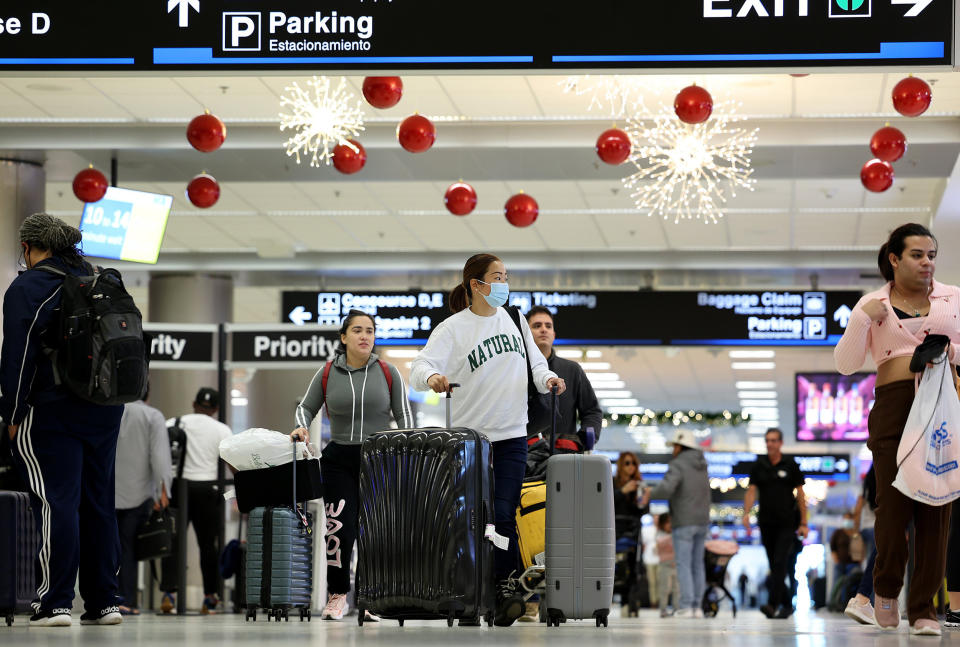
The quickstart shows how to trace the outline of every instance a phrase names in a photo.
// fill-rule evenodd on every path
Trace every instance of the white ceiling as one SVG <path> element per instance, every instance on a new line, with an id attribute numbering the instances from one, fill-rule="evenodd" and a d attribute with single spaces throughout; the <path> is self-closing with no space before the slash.
<path id="1" fill-rule="evenodd" d="M 368 166 L 355 176 L 342 176 L 331 168 L 298 168 L 282 151 L 286 136 L 278 130 L 279 98 L 289 84 L 308 77 L 0 77 L 0 153 L 46 160 L 48 210 L 76 222 L 82 206 L 69 187 L 74 174 L 91 162 L 107 173 L 111 154 L 118 157 L 120 186 L 174 195 L 174 206 L 157 270 L 215 268 L 247 276 L 260 270 L 262 276 L 235 289 L 234 321 L 279 322 L 279 289 L 308 280 L 360 281 L 369 289 L 379 282 L 412 285 L 400 272 L 453 272 L 468 254 L 481 250 L 498 251 L 557 287 L 610 287 L 630 283 L 617 272 L 698 268 L 701 288 L 723 280 L 722 272 L 742 271 L 744 284 L 770 282 L 771 273 L 788 268 L 805 268 L 787 281 L 805 280 L 810 270 L 851 269 L 833 288 L 864 286 L 857 273 L 874 274 L 875 249 L 889 230 L 906 221 L 935 222 L 960 151 L 960 75 L 948 72 L 927 73 L 934 97 L 930 112 L 914 120 L 894 114 L 889 94 L 903 74 L 855 74 L 671 75 L 622 77 L 621 82 L 644 86 L 640 117 L 662 109 L 679 89 L 694 82 L 709 89 L 716 100 L 737 99 L 747 128 L 760 128 L 755 152 L 756 190 L 731 199 L 721 224 L 664 222 L 636 212 L 620 180 L 631 168 L 603 166 L 593 151 L 595 138 L 614 121 L 608 106 L 591 106 L 591 94 L 564 93 L 562 76 L 404 76 L 404 97 L 396 108 L 380 111 L 364 106 L 368 128 L 359 138 L 368 151 Z M 726 348 L 603 348 L 604 356 L 642 405 L 656 410 L 737 408 L 736 379 L 774 379 L 783 426 L 792 427 L 793 375 L 798 371 L 833 369 L 830 349 L 776 349 L 776 369 L 743 376 L 732 370 Z M 859 182 L 859 166 L 869 158 L 869 136 L 888 121 L 905 131 L 910 147 L 892 189 L 879 195 L 866 192 Z M 226 121 L 229 136 L 222 150 L 206 156 L 189 148 L 184 133 L 187 122 L 206 108 Z M 416 110 L 437 122 L 438 143 L 423 155 L 401 151 L 393 133 L 398 121 Z M 222 196 L 216 207 L 200 211 L 184 200 L 185 183 L 203 169 L 221 179 Z M 502 204 L 519 189 L 533 195 L 542 207 L 539 221 L 527 229 L 516 229 L 503 220 Z M 446 213 L 441 200 L 446 186 L 462 177 L 477 188 L 478 210 L 462 219 Z M 579 89 L 611 82 L 609 77 L 580 78 Z M 142 279 L 133 296 L 146 304 L 146 284 Z M 362 77 L 348 78 L 359 100 Z M 379 274 L 361 277 L 358 268 L 374 267 Z"/>

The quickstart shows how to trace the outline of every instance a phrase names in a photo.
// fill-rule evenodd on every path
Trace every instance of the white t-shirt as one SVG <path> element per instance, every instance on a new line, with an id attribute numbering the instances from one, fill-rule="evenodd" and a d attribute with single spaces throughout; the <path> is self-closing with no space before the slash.
<path id="1" fill-rule="evenodd" d="M 452 423 L 454 427 L 467 427 L 487 435 L 491 442 L 526 436 L 527 414 L 527 351 L 530 358 L 535 386 L 540 393 L 548 393 L 547 380 L 557 375 L 548 368 L 547 362 L 536 345 L 525 319 L 520 317 L 524 343 L 516 326 L 505 309 L 499 307 L 495 314 L 488 317 L 477 315 L 468 308 L 442 321 L 431 334 L 427 343 L 412 364 L 410 381 L 415 390 L 428 391 L 427 379 L 436 373 L 446 376 L 451 383 L 459 383 L 462 388 L 455 389 L 452 398 Z"/>
<path id="2" fill-rule="evenodd" d="M 180 425 L 183 429 L 187 438 L 187 448 L 184 460 L 183 479 L 197 481 L 212 481 L 217 479 L 217 468 L 219 457 L 219 445 L 222 440 L 231 436 L 233 432 L 229 427 L 210 416 L 203 414 L 187 414 L 180 417 Z M 175 418 L 167 421 L 168 427 L 174 423 Z"/>

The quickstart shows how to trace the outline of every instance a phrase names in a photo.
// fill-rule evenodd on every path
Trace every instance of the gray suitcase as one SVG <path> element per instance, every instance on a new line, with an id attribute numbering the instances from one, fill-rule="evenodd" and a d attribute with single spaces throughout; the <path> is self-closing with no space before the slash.
<path id="1" fill-rule="evenodd" d="M 545 532 L 546 548 L 546 580 L 545 603 L 548 626 L 556 626 L 568 619 L 595 618 L 597 626 L 607 626 L 613 595 L 615 560 L 614 510 L 610 461 L 604 456 L 571 454 L 551 456 L 547 464 L 547 486 Z"/>

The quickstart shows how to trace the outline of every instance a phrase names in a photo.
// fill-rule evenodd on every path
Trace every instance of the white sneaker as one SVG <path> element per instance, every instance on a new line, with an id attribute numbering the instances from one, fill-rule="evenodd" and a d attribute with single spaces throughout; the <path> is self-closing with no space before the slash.
<path id="1" fill-rule="evenodd" d="M 682 608 L 676 610 L 673 615 L 674 618 L 691 618 L 695 617 L 695 609 L 691 608 Z"/>
<path id="2" fill-rule="evenodd" d="M 347 598 L 346 594 L 332 594 L 321 614 L 321 619 L 338 620 L 342 620 L 346 611 L 347 605 Z"/>
<path id="3" fill-rule="evenodd" d="M 99 612 L 87 612 L 82 615 L 80 625 L 118 625 L 122 623 L 123 619 L 118 606 L 112 606 L 104 609 Z"/>
<path id="4" fill-rule="evenodd" d="M 872 606 L 868 600 L 865 604 L 858 604 L 855 598 L 851 598 L 848 602 L 844 614 L 861 624 L 868 625 L 875 625 L 875 620 L 874 611 Z"/>
<path id="5" fill-rule="evenodd" d="M 34 627 L 59 627 L 72 625 L 72 618 L 68 609 L 56 609 L 52 611 L 40 612 L 32 616 L 29 621 L 29 626 Z"/>
<path id="6" fill-rule="evenodd" d="M 702 609 L 698 608 L 694 608 L 693 611 L 693 616 L 691 617 L 698 618 L 704 618 L 704 614 Z"/>

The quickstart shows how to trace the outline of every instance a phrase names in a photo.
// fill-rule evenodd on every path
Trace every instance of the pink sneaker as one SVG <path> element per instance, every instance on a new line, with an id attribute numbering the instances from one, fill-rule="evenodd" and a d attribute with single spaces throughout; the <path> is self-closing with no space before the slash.
<path id="1" fill-rule="evenodd" d="M 900 615 L 897 598 L 884 598 L 877 594 L 875 597 L 876 606 L 875 604 L 874 612 L 876 623 L 881 630 L 895 630 L 899 627 Z"/>
<path id="2" fill-rule="evenodd" d="M 941 636 L 941 629 L 939 623 L 933 619 L 926 618 L 917 620 L 910 626 L 910 634 L 915 635 Z"/>
<path id="3" fill-rule="evenodd" d="M 321 614 L 321 619 L 336 620 L 342 620 L 347 606 L 346 594 L 332 594 L 329 599 L 327 604 Z"/>

